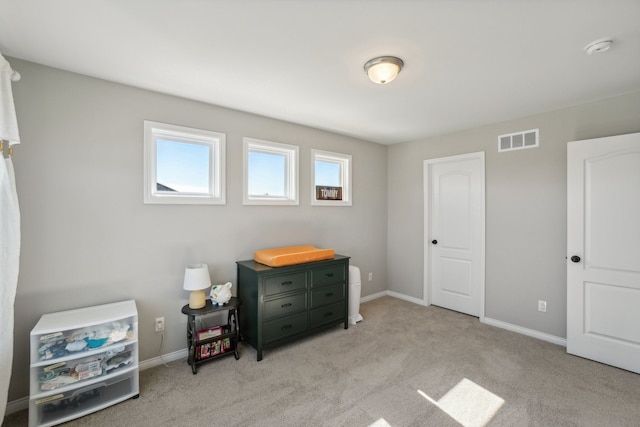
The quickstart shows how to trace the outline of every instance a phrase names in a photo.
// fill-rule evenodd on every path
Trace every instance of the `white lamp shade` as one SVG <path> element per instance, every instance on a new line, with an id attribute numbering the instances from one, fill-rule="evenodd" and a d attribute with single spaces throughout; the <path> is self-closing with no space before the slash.
<path id="1" fill-rule="evenodd" d="M 194 264 L 188 266 L 185 268 L 184 285 L 184 289 L 189 291 L 202 290 L 207 288 L 211 286 L 211 282 L 208 268 L 207 264 Z"/>

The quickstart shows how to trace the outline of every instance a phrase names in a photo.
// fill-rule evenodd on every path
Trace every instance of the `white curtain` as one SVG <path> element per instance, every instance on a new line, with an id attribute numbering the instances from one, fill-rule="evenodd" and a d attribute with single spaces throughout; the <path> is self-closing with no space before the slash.
<path id="1" fill-rule="evenodd" d="M 14 304 L 16 292 L 19 266 L 20 242 L 20 216 L 13 164 L 11 158 L 4 159 L 4 149 L 0 161 L 0 419 L 4 419 L 8 397 L 8 390 L 11 377 L 13 354 Z M 4 140 L 11 146 L 20 142 L 11 85 L 16 76 L 6 59 L 0 53 L 0 140 Z"/>

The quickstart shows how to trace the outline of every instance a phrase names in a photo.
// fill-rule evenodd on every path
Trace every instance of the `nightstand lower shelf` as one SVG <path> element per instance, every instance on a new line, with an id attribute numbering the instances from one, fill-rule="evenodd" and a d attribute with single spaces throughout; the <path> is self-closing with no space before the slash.
<path id="1" fill-rule="evenodd" d="M 222 306 L 214 305 L 211 300 L 207 300 L 205 307 L 198 309 L 192 309 L 186 304 L 182 309 L 182 313 L 188 315 L 187 328 L 188 352 L 188 358 L 187 363 L 191 366 L 193 374 L 197 374 L 197 366 L 203 363 L 233 354 L 236 360 L 239 360 L 238 346 L 240 327 L 239 328 L 238 309 L 241 303 L 240 299 L 236 297 L 232 297 L 230 301 Z M 196 328 L 196 318 L 200 316 L 207 315 L 223 311 L 227 311 L 227 324 L 222 326 L 222 333 L 218 335 L 209 337 L 205 339 L 198 339 L 198 332 Z"/>

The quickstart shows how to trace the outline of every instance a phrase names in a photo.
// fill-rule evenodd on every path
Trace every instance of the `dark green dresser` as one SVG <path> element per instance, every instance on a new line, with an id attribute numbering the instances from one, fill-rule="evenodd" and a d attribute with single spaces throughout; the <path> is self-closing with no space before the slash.
<path id="1" fill-rule="evenodd" d="M 257 361 L 262 360 L 263 349 L 275 346 L 301 338 L 319 330 L 344 323 L 344 329 L 348 329 L 348 289 L 349 257 L 335 254 L 334 259 L 273 268 L 250 260 L 237 262 L 237 295 L 243 301 L 239 309 L 239 319 L 242 326 L 240 333 L 257 351 Z"/>

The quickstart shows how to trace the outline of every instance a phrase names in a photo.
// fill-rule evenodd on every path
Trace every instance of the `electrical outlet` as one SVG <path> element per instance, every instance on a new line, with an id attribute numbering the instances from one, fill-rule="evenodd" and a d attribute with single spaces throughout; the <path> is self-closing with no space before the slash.
<path id="1" fill-rule="evenodd" d="M 371 272 L 369 272 L 368 277 L 368 281 L 373 281 L 373 273 Z"/>
<path id="2" fill-rule="evenodd" d="M 155 319 L 155 331 L 158 332 L 164 331 L 165 327 L 165 321 L 164 317 L 159 317 Z"/>
<path id="3" fill-rule="evenodd" d="M 538 303 L 538 311 L 542 312 L 546 312 L 547 304 L 547 302 L 542 300 L 539 300 Z"/>

